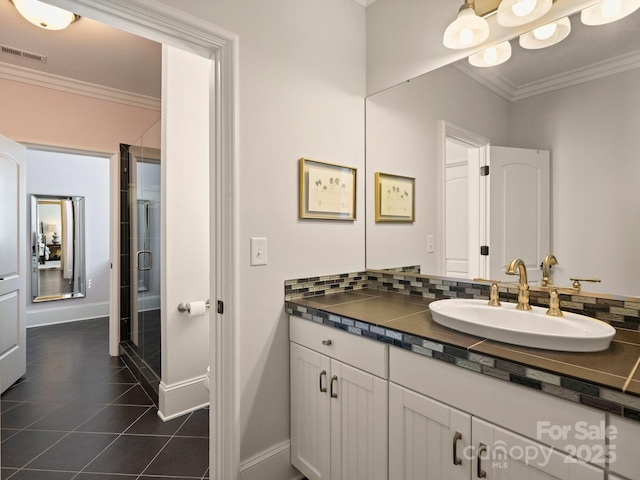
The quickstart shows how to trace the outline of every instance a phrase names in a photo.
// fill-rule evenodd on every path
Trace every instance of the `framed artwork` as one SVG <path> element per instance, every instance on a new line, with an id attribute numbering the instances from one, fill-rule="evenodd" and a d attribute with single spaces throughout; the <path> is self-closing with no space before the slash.
<path id="1" fill-rule="evenodd" d="M 375 174 L 375 222 L 415 222 L 415 178 L 407 177 L 377 172 Z"/>
<path id="2" fill-rule="evenodd" d="M 355 220 L 356 196 L 356 168 L 332 164 L 301 158 L 299 162 L 299 219 L 308 219 Z"/>

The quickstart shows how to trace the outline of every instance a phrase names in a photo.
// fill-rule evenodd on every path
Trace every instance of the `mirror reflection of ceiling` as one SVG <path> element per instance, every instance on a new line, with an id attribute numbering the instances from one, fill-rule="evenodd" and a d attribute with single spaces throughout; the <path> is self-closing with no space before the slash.
<path id="1" fill-rule="evenodd" d="M 156 98 L 161 97 L 161 45 L 157 43 L 102 24 L 87 18 L 81 18 L 64 30 L 50 31 L 34 26 L 22 17 L 9 0 L 0 0 L 0 45 L 46 56 L 46 62 L 44 63 L 0 51 L 0 77 L 4 71 L 3 64 L 13 65 L 67 78 Z"/>
<path id="2" fill-rule="evenodd" d="M 581 23 L 579 13 L 571 17 L 571 32 L 567 38 L 553 46 L 537 50 L 529 50 L 521 48 L 517 38 L 511 40 L 512 56 L 507 62 L 493 67 L 483 68 L 472 67 L 466 58 L 457 62 L 465 71 L 484 78 L 497 87 L 505 98 L 511 100 L 535 93 L 536 89 L 546 88 L 549 83 L 561 81 L 569 74 L 576 76 L 598 74 L 599 66 L 606 64 L 611 65 L 616 61 L 616 69 L 636 66 L 640 60 L 640 10 L 625 18 L 609 24 L 597 26 L 587 26 Z"/>

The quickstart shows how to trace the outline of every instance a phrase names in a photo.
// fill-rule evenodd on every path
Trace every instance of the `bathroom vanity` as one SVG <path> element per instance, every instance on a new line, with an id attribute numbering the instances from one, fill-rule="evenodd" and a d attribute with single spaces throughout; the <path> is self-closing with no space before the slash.
<path id="1" fill-rule="evenodd" d="M 431 299 L 370 289 L 287 300 L 287 311 L 290 315 L 291 375 L 291 461 L 308 479 L 403 479 L 550 478 L 578 480 L 640 479 L 640 462 L 635 451 L 640 440 L 640 391 L 635 369 L 640 357 L 640 342 L 636 332 L 619 331 L 607 351 L 583 354 L 541 350 L 502 344 L 450 330 L 432 321 L 428 307 Z"/>

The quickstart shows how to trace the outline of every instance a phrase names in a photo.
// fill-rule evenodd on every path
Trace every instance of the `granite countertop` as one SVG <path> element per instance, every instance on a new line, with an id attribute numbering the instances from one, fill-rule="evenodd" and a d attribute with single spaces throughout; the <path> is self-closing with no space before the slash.
<path id="1" fill-rule="evenodd" d="M 433 321 L 427 305 L 433 300 L 414 296 L 369 289 L 338 293 L 286 301 L 289 313 L 378 340 L 466 368 L 542 391 L 546 393 L 640 421 L 640 336 L 638 332 L 618 330 L 609 348 L 605 351 L 584 353 L 550 351 L 506 344 L 465 334 L 440 325 Z"/>

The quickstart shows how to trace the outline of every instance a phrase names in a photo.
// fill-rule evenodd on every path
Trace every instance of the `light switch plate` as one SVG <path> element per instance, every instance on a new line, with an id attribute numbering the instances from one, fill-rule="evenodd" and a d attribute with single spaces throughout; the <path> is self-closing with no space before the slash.
<path id="1" fill-rule="evenodd" d="M 267 265 L 267 238 L 263 237 L 251 237 L 251 260 L 250 265 L 254 266 Z"/>
<path id="2" fill-rule="evenodd" d="M 434 235 L 428 235 L 427 238 L 427 253 L 434 253 L 434 245 L 435 239 Z"/>

